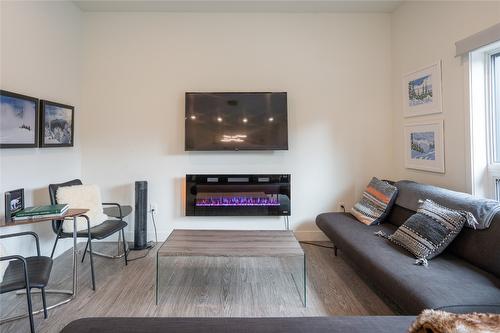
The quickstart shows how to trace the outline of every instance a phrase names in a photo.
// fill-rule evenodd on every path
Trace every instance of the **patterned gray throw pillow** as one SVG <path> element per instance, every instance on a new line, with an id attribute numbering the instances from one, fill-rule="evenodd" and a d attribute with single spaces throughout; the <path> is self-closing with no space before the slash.
<path id="1" fill-rule="evenodd" d="M 425 200 L 414 215 L 407 219 L 388 239 L 394 243 L 403 247 L 409 251 L 417 257 L 416 264 L 421 264 L 427 266 L 427 260 L 431 259 L 440 254 L 453 240 L 458 234 L 466 223 L 472 224 L 476 222 L 474 216 L 468 212 L 450 209 L 437 204 L 430 200 Z"/>
<path id="2" fill-rule="evenodd" d="M 352 215 L 361 222 L 367 225 L 373 225 L 381 223 L 389 213 L 398 193 L 398 189 L 394 186 L 385 181 L 380 180 L 375 177 L 373 177 L 364 192 L 360 201 L 355 204 L 351 210 Z"/>

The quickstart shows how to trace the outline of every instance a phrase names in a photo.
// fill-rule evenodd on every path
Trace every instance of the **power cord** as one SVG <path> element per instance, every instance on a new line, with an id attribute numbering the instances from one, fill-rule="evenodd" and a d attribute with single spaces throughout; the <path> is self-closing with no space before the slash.
<path id="1" fill-rule="evenodd" d="M 155 240 L 156 240 L 155 244 L 151 247 L 147 249 L 147 251 L 144 255 L 134 258 L 128 259 L 128 261 L 133 261 L 147 257 L 152 249 L 154 249 L 158 243 L 157 231 L 155 219 L 155 209 L 151 209 L 150 211 L 153 223 L 154 230 L 155 236 Z"/>
<path id="2" fill-rule="evenodd" d="M 155 234 L 155 238 L 156 242 L 154 246 L 158 243 L 157 231 L 155 219 L 155 211 L 156 211 L 155 209 L 151 209 L 151 213 L 153 225 Z"/>
<path id="3" fill-rule="evenodd" d="M 334 247 L 332 246 L 327 246 L 315 243 L 304 241 L 299 241 L 299 243 L 309 245 L 325 248 L 334 249 Z"/>

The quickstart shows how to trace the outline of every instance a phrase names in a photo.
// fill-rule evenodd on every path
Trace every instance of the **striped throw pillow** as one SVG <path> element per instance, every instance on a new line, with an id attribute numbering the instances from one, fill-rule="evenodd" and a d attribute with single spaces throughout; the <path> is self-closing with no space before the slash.
<path id="1" fill-rule="evenodd" d="M 403 247 L 413 254 L 417 257 L 417 264 L 427 265 L 427 260 L 439 255 L 453 240 L 459 233 L 466 223 L 472 224 L 476 223 L 473 215 L 469 212 L 454 210 L 440 205 L 428 199 L 422 202 L 416 213 L 408 218 L 392 235 L 388 237 L 390 241 Z"/>
<path id="2" fill-rule="evenodd" d="M 352 214 L 361 222 L 367 225 L 379 224 L 388 214 L 394 202 L 397 195 L 398 189 L 387 182 L 379 180 L 375 177 L 373 177 L 363 194 L 362 200 L 355 204 L 351 211 Z"/>

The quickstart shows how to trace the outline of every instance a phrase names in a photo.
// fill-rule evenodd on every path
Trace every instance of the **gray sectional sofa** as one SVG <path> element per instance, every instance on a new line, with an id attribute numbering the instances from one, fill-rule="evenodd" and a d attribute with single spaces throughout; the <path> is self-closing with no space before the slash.
<path id="1" fill-rule="evenodd" d="M 385 239 L 375 236 L 374 233 L 380 230 L 390 235 L 415 211 L 402 207 L 403 202 L 415 199 L 408 181 L 394 183 L 399 190 L 398 197 L 388 216 L 381 225 L 367 226 L 359 222 L 350 213 L 325 213 L 318 216 L 316 220 L 317 225 L 332 241 L 340 251 L 339 255 L 346 257 L 366 279 L 393 302 L 403 314 L 418 314 L 424 309 L 439 309 L 455 313 L 478 312 L 500 313 L 500 213 L 495 214 L 489 228 L 482 230 L 464 228 L 457 237 L 443 253 L 429 261 L 429 267 L 414 265 L 415 259 L 409 252 Z M 463 202 L 465 194 L 439 189 L 448 199 L 455 197 Z M 425 185 L 432 191 L 436 188 Z"/>

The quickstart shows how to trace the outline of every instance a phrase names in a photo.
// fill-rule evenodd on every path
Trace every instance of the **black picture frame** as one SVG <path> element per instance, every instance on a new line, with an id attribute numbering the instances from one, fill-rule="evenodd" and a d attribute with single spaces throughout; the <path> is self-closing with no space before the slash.
<path id="1" fill-rule="evenodd" d="M 12 92 L 4 90 L 0 90 L 0 124 L 1 122 L 3 127 L 9 121 L 1 118 L 6 117 L 6 111 L 6 105 L 14 99 L 23 102 L 21 101 L 29 102 L 34 104 L 34 116 L 29 120 L 29 124 L 25 124 L 24 120 L 20 120 L 22 123 L 22 125 L 15 128 L 25 129 L 29 131 L 34 130 L 33 142 L 28 143 L 18 142 L 14 142 L 4 143 L 3 140 L 5 139 L 0 136 L 0 149 L 11 148 L 34 148 L 38 147 L 39 133 L 39 100 L 33 97 Z M 5 128 L 0 129 L 0 130 L 5 131 Z M 14 128 L 14 126 L 10 127 Z"/>
<path id="2" fill-rule="evenodd" d="M 24 193 L 24 189 L 22 188 L 5 192 L 5 222 L 10 222 L 13 220 L 13 216 L 18 212 L 25 208 Z M 12 201 L 16 199 L 16 207 L 12 207 Z"/>
<path id="3" fill-rule="evenodd" d="M 40 100 L 40 147 L 44 148 L 59 147 L 74 147 L 74 106 L 67 105 L 55 102 L 44 100 Z M 53 115 L 49 115 L 48 113 L 55 112 L 56 108 L 60 112 L 71 113 L 69 118 L 70 124 L 68 124 L 68 119 L 64 119 Z M 48 119 L 52 117 L 57 117 L 54 119 Z M 66 113 L 65 116 L 69 116 Z"/>

